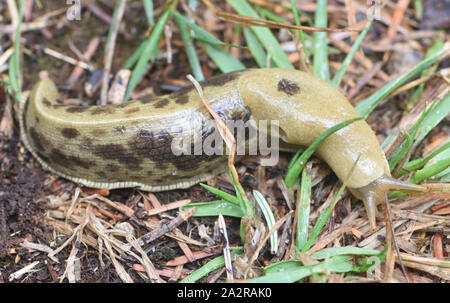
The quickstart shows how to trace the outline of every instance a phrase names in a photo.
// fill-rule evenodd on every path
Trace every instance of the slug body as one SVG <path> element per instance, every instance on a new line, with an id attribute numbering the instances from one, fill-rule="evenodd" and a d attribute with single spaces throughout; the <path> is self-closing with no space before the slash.
<path id="1" fill-rule="evenodd" d="M 53 82 L 47 78 L 34 85 L 28 100 L 21 103 L 21 135 L 26 147 L 44 167 L 61 176 L 89 187 L 113 188 L 137 187 L 143 190 L 158 191 L 185 188 L 206 180 L 226 169 L 227 155 L 210 155 L 199 153 L 175 155 L 172 150 L 174 138 L 186 138 L 196 134 L 199 139 L 206 139 L 215 129 L 215 124 L 194 87 L 188 87 L 174 93 L 149 100 L 137 100 L 118 105 L 81 107 L 63 105 Z M 201 83 L 205 96 L 216 113 L 224 120 L 261 121 L 279 120 L 280 140 L 295 146 L 308 146 L 325 130 L 346 120 L 360 116 L 340 92 L 322 80 L 301 71 L 275 68 L 271 69 L 251 69 L 213 77 Z M 358 198 L 363 199 L 372 228 L 375 227 L 376 205 L 384 200 L 384 193 L 390 188 L 420 190 L 420 187 L 393 180 L 383 152 L 374 133 L 365 121 L 357 121 L 331 135 L 315 151 L 331 168 L 341 180 L 347 180 L 347 185 Z M 356 161 L 356 165 L 349 178 L 350 172 Z"/>

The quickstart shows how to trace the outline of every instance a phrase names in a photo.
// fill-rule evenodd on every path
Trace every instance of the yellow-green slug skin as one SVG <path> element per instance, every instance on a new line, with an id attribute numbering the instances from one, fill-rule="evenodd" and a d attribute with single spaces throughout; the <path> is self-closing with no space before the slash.
<path id="1" fill-rule="evenodd" d="M 81 107 L 62 105 L 56 87 L 50 79 L 43 79 L 34 86 L 28 99 L 21 104 L 21 136 L 26 146 L 45 168 L 61 176 L 89 187 L 110 188 L 138 187 L 144 190 L 157 191 L 188 187 L 208 179 L 226 168 L 226 156 L 188 155 L 175 156 L 171 151 L 171 141 L 189 126 L 204 137 L 212 132 L 214 124 L 195 89 L 189 87 L 168 95 L 144 101 L 137 100 L 118 105 Z M 310 144 L 325 130 L 358 114 L 342 94 L 327 83 L 302 71 L 275 68 L 271 69 L 251 69 L 213 77 L 201 84 L 205 94 L 214 110 L 225 120 L 279 120 L 283 140 L 292 144 L 306 146 Z M 357 121 L 332 135 L 321 144 L 316 153 L 329 165 L 341 180 L 346 179 L 351 168 L 360 156 L 359 162 L 347 183 L 350 188 L 359 188 L 367 185 L 384 174 L 390 175 L 384 155 L 373 132 L 365 121 Z"/>
<path id="2" fill-rule="evenodd" d="M 21 137 L 26 147 L 45 168 L 58 175 L 89 187 L 112 189 L 117 188 L 136 187 L 148 191 L 160 191 L 189 187 L 210 178 L 226 169 L 227 155 L 217 154 L 194 153 L 190 155 L 175 155 L 171 148 L 174 138 L 192 138 L 192 132 L 202 141 L 215 131 L 215 124 L 193 86 L 185 88 L 171 94 L 147 100 L 137 100 L 118 105 L 84 107 L 63 105 L 55 85 L 50 79 L 44 79 L 35 84 L 29 97 L 22 102 L 20 116 Z M 308 146 L 326 129 L 359 115 L 344 96 L 329 84 L 307 73 L 288 69 L 274 68 L 270 69 L 250 69 L 213 77 L 201 83 L 205 95 L 214 111 L 225 121 L 236 120 L 253 122 L 279 120 L 280 138 L 289 146 Z M 374 133 L 366 122 L 362 120 L 353 123 L 329 136 L 318 148 L 316 152 L 332 169 L 341 180 L 345 180 L 353 194 L 364 201 L 371 227 L 375 228 L 376 205 L 383 201 L 385 192 L 391 189 L 425 190 L 424 188 L 392 179 L 386 159 Z M 357 162 L 351 176 L 349 173 Z M 255 140 L 251 136 L 246 140 Z"/>

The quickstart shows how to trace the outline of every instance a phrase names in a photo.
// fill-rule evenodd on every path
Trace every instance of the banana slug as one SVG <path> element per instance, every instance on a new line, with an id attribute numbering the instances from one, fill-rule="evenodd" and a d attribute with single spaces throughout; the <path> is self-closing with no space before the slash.
<path id="1" fill-rule="evenodd" d="M 71 106 L 62 104 L 55 84 L 50 79 L 44 79 L 35 84 L 28 99 L 22 102 L 20 115 L 21 137 L 26 147 L 45 168 L 62 177 L 89 187 L 113 189 L 117 188 L 136 187 L 148 191 L 160 191 L 189 187 L 226 170 L 227 155 L 208 155 L 204 154 L 176 155 L 171 151 L 171 144 L 176 136 L 183 135 L 187 125 L 204 139 L 215 126 L 194 87 L 188 87 L 168 95 L 145 100 L 136 100 L 118 105 L 98 106 Z M 274 68 L 270 69 L 250 69 L 213 77 L 200 84 L 212 107 L 223 120 L 278 120 L 282 141 L 297 146 L 308 146 L 325 130 L 339 123 L 360 116 L 344 96 L 329 84 L 307 73 L 288 69 Z M 384 202 L 384 194 L 390 189 L 419 190 L 424 188 L 392 179 L 386 159 L 374 133 L 365 121 L 361 120 L 351 124 L 328 137 L 316 150 L 316 154 L 326 162 L 341 180 L 345 180 L 358 157 L 359 159 L 347 183 L 353 194 L 364 202 L 371 228 L 376 229 L 377 204 Z"/>

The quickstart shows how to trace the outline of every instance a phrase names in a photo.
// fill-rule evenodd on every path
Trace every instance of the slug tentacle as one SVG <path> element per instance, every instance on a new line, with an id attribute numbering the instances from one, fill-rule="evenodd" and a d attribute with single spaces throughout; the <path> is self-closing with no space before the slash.
<path id="1" fill-rule="evenodd" d="M 354 196 L 363 201 L 368 217 L 369 223 L 372 230 L 376 229 L 377 206 L 385 201 L 385 193 L 392 189 L 402 190 L 409 191 L 424 191 L 428 190 L 424 187 L 396 180 L 386 174 L 381 176 L 367 185 L 359 188 L 350 188 L 350 189 Z"/>

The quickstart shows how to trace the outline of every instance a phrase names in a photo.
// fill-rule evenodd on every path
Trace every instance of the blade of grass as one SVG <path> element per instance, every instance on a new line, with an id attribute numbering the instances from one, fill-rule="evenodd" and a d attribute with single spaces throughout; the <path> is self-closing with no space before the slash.
<path id="1" fill-rule="evenodd" d="M 444 46 L 444 42 L 440 37 L 436 37 L 435 36 L 433 45 L 431 46 L 425 55 L 424 59 L 426 59 L 433 55 L 435 53 L 441 50 Z M 409 104 L 413 105 L 417 104 L 422 98 L 423 92 L 424 86 L 425 88 L 425 83 L 423 83 L 418 86 L 416 90 L 410 99 Z M 422 76 L 427 76 L 433 68 L 429 68 L 422 71 Z"/>
<path id="2" fill-rule="evenodd" d="M 422 124 L 420 129 L 420 133 L 416 140 L 416 144 L 419 144 L 432 129 L 438 124 L 446 117 L 450 114 L 450 94 L 447 94 L 431 111 L 424 120 Z"/>
<path id="3" fill-rule="evenodd" d="M 18 94 L 21 90 L 20 75 L 20 47 L 21 27 L 23 19 L 24 4 L 24 0 L 20 0 L 19 5 L 19 15 L 18 22 L 15 34 L 14 43 L 14 51 L 9 62 L 9 71 L 10 83 L 15 93 L 15 97 L 18 102 L 20 98 Z"/>
<path id="4" fill-rule="evenodd" d="M 185 25 L 192 29 L 195 34 L 196 34 L 195 39 L 204 42 L 214 45 L 223 46 L 228 46 L 240 48 L 246 48 L 242 46 L 225 43 L 215 37 L 203 28 L 192 22 L 184 16 L 177 12 L 178 11 L 173 11 L 173 15 L 177 17 L 178 19 L 183 21 Z"/>
<path id="5" fill-rule="evenodd" d="M 298 12 L 295 5 L 295 0 L 290 0 L 291 8 L 292 12 L 293 12 L 296 25 L 301 26 L 301 24 Z M 306 47 L 305 39 L 306 40 L 305 34 L 302 30 L 298 30 L 299 34 L 301 40 L 304 53 L 306 58 L 309 58 L 309 53 Z"/>
<path id="6" fill-rule="evenodd" d="M 381 102 L 392 92 L 399 87 L 405 83 L 410 79 L 425 69 L 429 67 L 437 62 L 442 59 L 447 57 L 450 53 L 450 46 L 446 46 L 440 51 L 435 53 L 429 57 L 413 67 L 405 73 L 393 80 L 386 84 L 376 92 L 367 98 L 361 101 L 355 108 L 360 114 L 362 116 L 366 119 L 370 113 L 374 110 L 377 105 Z"/>
<path id="7" fill-rule="evenodd" d="M 286 187 L 290 188 L 295 183 L 299 176 L 301 171 L 308 160 L 314 152 L 319 145 L 329 136 L 335 132 L 345 127 L 354 122 L 363 119 L 360 117 L 350 119 L 336 125 L 329 129 L 325 131 L 306 149 L 298 159 L 291 167 L 288 171 L 285 178 Z"/>
<path id="8" fill-rule="evenodd" d="M 154 60 L 156 56 L 159 49 L 159 42 L 166 23 L 168 19 L 172 13 L 172 9 L 167 9 L 161 16 L 158 20 L 152 32 L 143 45 L 138 48 L 138 50 L 142 47 L 140 54 L 135 67 L 131 75 L 129 83 L 124 99 L 124 101 L 128 101 L 133 91 L 141 79 L 145 72 L 148 64 L 150 60 Z M 126 64 L 128 66 L 128 60 Z"/>
<path id="9" fill-rule="evenodd" d="M 450 141 L 442 146 L 436 149 L 426 157 L 424 158 L 416 159 L 405 164 L 405 165 L 400 172 L 399 176 L 417 169 L 424 166 L 427 163 L 433 158 L 442 152 L 446 150 L 450 149 Z"/>
<path id="10" fill-rule="evenodd" d="M 292 69 L 294 68 L 285 54 L 276 38 L 268 28 L 257 27 L 252 25 L 250 28 L 255 34 L 259 40 L 264 46 L 267 51 L 271 56 L 271 58 L 278 67 L 290 68 Z M 239 14 L 256 18 L 260 18 L 257 14 L 251 7 L 246 0 L 226 0 Z"/>
<path id="11" fill-rule="evenodd" d="M 405 131 L 406 136 L 406 140 L 395 150 L 393 154 L 389 160 L 389 166 L 391 171 L 393 171 L 397 165 L 406 155 L 410 149 L 413 143 L 420 126 L 426 117 L 430 114 L 432 110 L 435 106 L 437 99 L 434 103 L 427 107 L 425 107 L 420 117 L 412 127 L 409 131 Z"/>
<path id="12" fill-rule="evenodd" d="M 315 75 L 325 81 L 329 82 L 329 72 L 328 57 L 327 32 L 315 32 L 313 36 L 314 38 L 313 51 L 314 55 L 313 64 L 313 71 Z M 327 18 L 327 0 L 318 0 L 315 13 L 315 27 L 321 27 L 326 28 L 328 23 Z"/>
<path id="13" fill-rule="evenodd" d="M 315 259 L 325 259 L 340 255 L 358 255 L 375 256 L 380 254 L 380 250 L 362 248 L 358 247 L 348 246 L 344 247 L 333 247 L 321 250 L 311 254 L 311 257 Z"/>
<path id="14" fill-rule="evenodd" d="M 192 37 L 186 27 L 186 24 L 183 18 L 182 19 L 178 13 L 173 15 L 180 31 L 181 38 L 183 42 L 184 48 L 190 64 L 192 72 L 196 80 L 200 82 L 204 80 L 204 77 L 196 51 L 194 46 Z"/>
<path id="15" fill-rule="evenodd" d="M 143 0 L 143 5 L 144 9 L 147 19 L 147 21 L 150 26 L 154 24 L 154 20 L 153 13 L 154 13 L 153 8 L 154 10 L 153 1 L 151 0 Z"/>
<path id="16" fill-rule="evenodd" d="M 184 211 L 190 208 L 197 206 L 198 208 L 192 216 L 194 217 L 213 216 L 217 216 L 220 214 L 231 217 L 242 218 L 244 214 L 243 213 L 239 205 L 225 200 L 215 200 L 217 201 L 203 202 L 196 202 L 187 204 L 179 208 Z"/>
<path id="17" fill-rule="evenodd" d="M 356 160 L 341 187 L 340 187 L 331 204 L 324 212 L 322 212 L 317 220 L 312 232 L 307 242 L 300 252 L 305 253 L 312 245 L 322 229 L 325 225 L 342 193 L 346 186 L 347 186 L 347 182 L 350 178 L 360 158 L 360 155 L 357 160 Z"/>
<path id="18" fill-rule="evenodd" d="M 352 264 L 348 263 L 349 256 L 335 256 L 317 264 L 305 266 L 303 266 L 301 262 L 296 260 L 284 261 L 270 265 L 270 268 L 264 270 L 265 275 L 255 278 L 246 280 L 250 283 L 292 283 L 314 274 L 337 272 L 343 273 L 351 271 L 353 268 Z"/>
<path id="19" fill-rule="evenodd" d="M 222 73 L 227 73 L 239 70 L 245 69 L 245 67 L 239 60 L 235 58 L 229 53 L 217 46 L 204 42 L 199 42 L 204 48 L 208 55 L 211 59 L 217 66 Z"/>
<path id="20" fill-rule="evenodd" d="M 181 280 L 180 283 L 193 283 L 199 280 L 215 270 L 216 270 L 225 266 L 225 263 L 224 256 L 219 256 L 210 261 L 198 269 L 193 272 L 188 276 Z M 233 261 L 237 258 L 236 257 L 243 253 L 243 248 L 241 247 L 237 247 L 235 248 L 231 248 L 231 258 Z"/>
<path id="21" fill-rule="evenodd" d="M 280 23 L 286 24 L 290 24 L 290 23 L 281 17 L 275 14 L 269 10 L 264 8 L 257 5 L 255 5 L 255 8 L 260 15 L 270 20 Z M 304 36 L 305 40 L 309 40 L 311 42 L 313 41 L 313 37 L 302 31 Z M 295 29 L 288 29 L 293 33 L 297 30 Z"/>
<path id="22" fill-rule="evenodd" d="M 267 54 L 264 49 L 255 35 L 251 30 L 244 26 L 243 31 L 246 42 L 247 45 L 253 57 L 257 64 L 260 68 L 267 67 Z M 271 59 L 271 66 L 273 66 L 273 63 Z"/>
<path id="23" fill-rule="evenodd" d="M 410 180 L 411 182 L 416 184 L 421 182 L 431 177 L 436 175 L 450 167 L 450 158 L 448 158 L 439 161 L 422 169 L 417 171 Z"/>
<path id="24" fill-rule="evenodd" d="M 300 199 L 298 204 L 297 215 L 297 221 L 296 244 L 296 250 L 301 251 L 306 244 L 308 239 L 308 232 L 309 222 L 310 208 L 311 182 L 311 177 L 307 173 L 307 167 L 304 167 L 302 173 L 300 193 Z"/>
<path id="25" fill-rule="evenodd" d="M 262 211 L 266 221 L 268 228 L 269 232 L 272 229 L 275 224 L 275 219 L 273 214 L 268 203 L 264 197 L 259 191 L 255 190 L 253 190 L 253 194 L 256 201 Z M 278 250 L 278 232 L 276 231 L 270 236 L 271 252 L 272 254 L 276 254 Z"/>
<path id="26" fill-rule="evenodd" d="M 201 186 L 209 191 L 214 194 L 215 194 L 221 198 L 228 201 L 236 204 L 239 205 L 239 198 L 230 194 L 225 192 L 218 189 L 202 183 L 200 183 Z"/>
<path id="27" fill-rule="evenodd" d="M 360 46 L 360 45 L 368 32 L 371 26 L 371 21 L 368 21 L 365 26 L 361 33 L 359 35 L 355 42 L 354 42 L 350 51 L 347 55 L 338 71 L 336 73 L 331 83 L 335 88 L 338 88 L 343 77 L 354 56 L 358 50 Z"/>
<path id="28" fill-rule="evenodd" d="M 325 225 L 342 193 L 345 188 L 345 184 L 343 184 L 334 198 L 330 206 L 323 212 L 322 212 L 317 220 L 312 232 L 308 240 L 300 252 L 304 253 L 309 249 L 314 242 L 315 240 L 318 236 L 320 232 Z"/>

